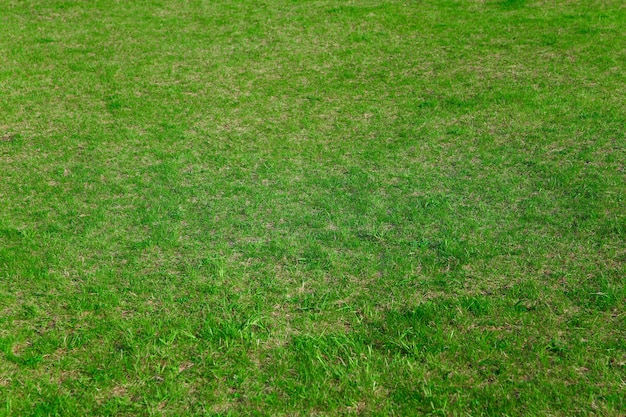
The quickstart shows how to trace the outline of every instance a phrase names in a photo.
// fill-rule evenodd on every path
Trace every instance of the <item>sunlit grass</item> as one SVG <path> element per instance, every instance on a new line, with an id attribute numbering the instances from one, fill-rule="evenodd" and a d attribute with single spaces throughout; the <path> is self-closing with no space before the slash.
<path id="1" fill-rule="evenodd" d="M 620 1 L 265 1 L 112 2 L 0 0 L 0 415 L 562 415 L 623 415 L 626 376 L 625 109 L 626 11 Z"/>

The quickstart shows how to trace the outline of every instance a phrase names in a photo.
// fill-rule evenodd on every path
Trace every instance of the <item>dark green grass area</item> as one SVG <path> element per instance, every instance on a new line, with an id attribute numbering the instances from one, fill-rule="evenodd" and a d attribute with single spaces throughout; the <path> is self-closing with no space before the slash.
<path id="1" fill-rule="evenodd" d="M 618 416 L 626 414 L 626 47 L 626 9 L 622 1 L 371 1 L 69 1 L 0 1 L 0 416 L 171 415 L 265 415 Z"/>

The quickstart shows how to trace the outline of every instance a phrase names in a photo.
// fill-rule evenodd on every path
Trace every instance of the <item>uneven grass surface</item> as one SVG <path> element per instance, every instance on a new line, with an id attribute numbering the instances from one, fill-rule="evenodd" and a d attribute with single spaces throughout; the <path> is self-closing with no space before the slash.
<path id="1" fill-rule="evenodd" d="M 296 1 L 278 0 L 42 1 L 0 0 L 0 416 L 168 415 L 482 415 L 623 416 L 626 412 L 626 8 L 622 1 L 424 0 Z"/>

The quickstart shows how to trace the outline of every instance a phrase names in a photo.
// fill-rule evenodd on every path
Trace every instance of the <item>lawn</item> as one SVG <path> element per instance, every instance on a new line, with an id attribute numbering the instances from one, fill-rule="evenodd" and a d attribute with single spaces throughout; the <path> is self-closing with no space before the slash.
<path id="1" fill-rule="evenodd" d="M 626 409 L 626 8 L 622 0 L 136 0 L 0 0 L 0 416 L 231 416 L 248 415 L 625 416 Z"/>

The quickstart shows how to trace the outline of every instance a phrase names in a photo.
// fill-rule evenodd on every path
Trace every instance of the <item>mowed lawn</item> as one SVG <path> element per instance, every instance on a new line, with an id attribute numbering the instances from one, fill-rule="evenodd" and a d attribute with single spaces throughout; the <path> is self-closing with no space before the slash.
<path id="1" fill-rule="evenodd" d="M 0 416 L 233 416 L 246 415 L 625 416 L 626 409 L 626 7 L 622 0 L 152 0 L 0 0 Z"/>

